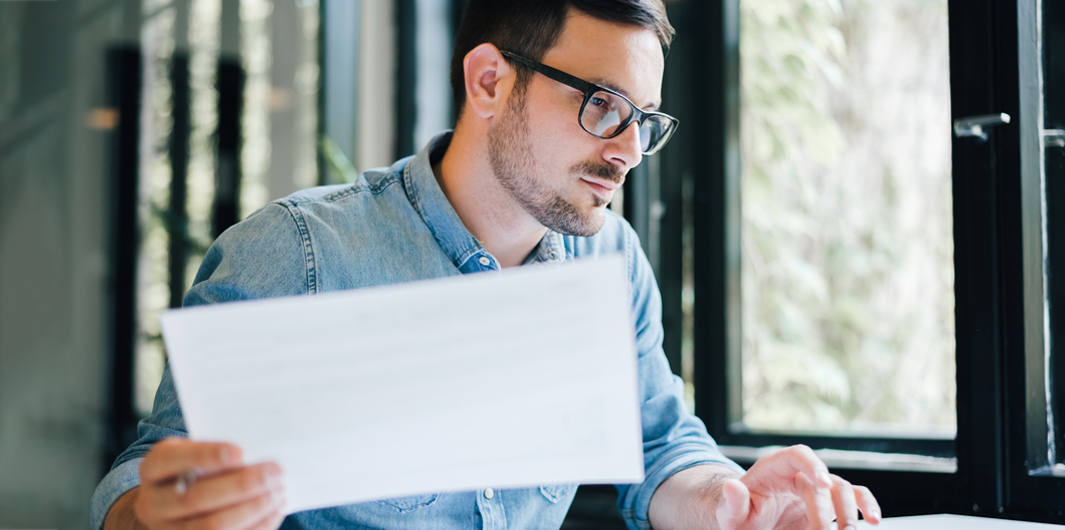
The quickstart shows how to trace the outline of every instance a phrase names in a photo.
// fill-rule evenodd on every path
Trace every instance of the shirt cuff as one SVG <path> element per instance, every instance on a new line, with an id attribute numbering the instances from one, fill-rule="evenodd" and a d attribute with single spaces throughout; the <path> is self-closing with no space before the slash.
<path id="1" fill-rule="evenodd" d="M 628 526 L 641 530 L 652 530 L 649 518 L 649 508 L 652 497 L 660 485 L 673 475 L 686 469 L 701 465 L 718 465 L 733 469 L 742 474 L 746 473 L 744 469 L 732 461 L 702 452 L 692 452 L 681 455 L 667 464 L 657 468 L 648 475 L 639 489 L 633 506 L 635 510 L 631 518 L 627 517 L 633 524 Z"/>
<path id="2" fill-rule="evenodd" d="M 110 471 L 96 488 L 91 501 L 90 514 L 90 530 L 100 530 L 109 511 L 116 500 L 127 492 L 140 484 L 139 475 L 139 467 L 143 458 L 134 458 L 122 463 Z"/>

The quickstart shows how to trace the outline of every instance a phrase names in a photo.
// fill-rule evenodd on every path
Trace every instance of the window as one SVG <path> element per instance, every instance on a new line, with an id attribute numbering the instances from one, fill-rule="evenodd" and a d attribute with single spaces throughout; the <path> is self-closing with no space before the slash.
<path id="1" fill-rule="evenodd" d="M 661 155 L 659 274 L 667 314 L 681 314 L 673 329 L 692 330 L 667 352 L 693 387 L 695 411 L 737 460 L 751 462 L 767 446 L 803 443 L 813 446 L 839 475 L 874 488 L 888 515 L 953 512 L 1061 522 L 1056 429 L 1060 430 L 1055 353 L 1056 264 L 1057 189 L 1050 180 L 1061 168 L 1058 134 L 1062 45 L 1061 7 L 1052 2 L 922 1 L 877 2 L 802 0 L 678 0 L 667 5 L 679 36 L 667 61 L 664 107 L 686 125 Z M 957 120 L 1004 114 L 1011 122 L 982 126 L 984 137 L 952 135 Z"/>
<path id="2" fill-rule="evenodd" d="M 886 3 L 740 0 L 740 303 L 740 404 L 728 427 L 735 432 L 861 433 L 953 439 L 955 430 L 953 255 L 950 163 L 950 111 L 946 1 L 909 0 Z"/>

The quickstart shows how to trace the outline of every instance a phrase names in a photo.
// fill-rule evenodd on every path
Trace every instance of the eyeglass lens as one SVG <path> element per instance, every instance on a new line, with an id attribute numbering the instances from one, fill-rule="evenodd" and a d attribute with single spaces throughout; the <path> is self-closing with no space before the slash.
<path id="1" fill-rule="evenodd" d="M 625 100 L 610 92 L 600 91 L 595 93 L 588 99 L 581 116 L 582 126 L 589 132 L 597 136 L 607 138 L 614 136 L 620 125 L 628 121 L 633 111 L 632 106 Z M 656 149 L 671 125 L 665 117 L 648 115 L 641 125 L 639 133 L 641 144 L 641 149 L 645 152 L 652 152 Z"/>

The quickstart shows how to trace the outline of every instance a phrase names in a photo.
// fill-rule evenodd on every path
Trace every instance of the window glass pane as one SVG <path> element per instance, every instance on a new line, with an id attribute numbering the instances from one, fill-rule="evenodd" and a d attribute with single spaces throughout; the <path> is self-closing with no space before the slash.
<path id="1" fill-rule="evenodd" d="M 742 418 L 731 418 L 748 430 L 911 434 L 924 437 L 952 437 L 955 430 L 954 317 L 947 0 L 741 0 L 742 284 Z"/>

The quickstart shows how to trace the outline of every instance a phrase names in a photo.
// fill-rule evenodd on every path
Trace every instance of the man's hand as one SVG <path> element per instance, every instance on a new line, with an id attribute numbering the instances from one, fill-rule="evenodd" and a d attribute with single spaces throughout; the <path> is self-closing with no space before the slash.
<path id="1" fill-rule="evenodd" d="M 876 500 L 866 487 L 851 485 L 840 477 L 830 475 L 824 463 L 807 446 L 794 446 L 768 455 L 758 460 L 745 475 L 741 476 L 730 468 L 717 465 L 696 466 L 678 472 L 662 483 L 653 495 L 649 509 L 650 523 L 657 530 L 700 528 L 727 530 L 826 530 L 831 528 L 831 522 L 837 519 L 839 530 L 856 527 L 859 509 L 869 523 L 877 524 L 880 520 L 880 509 Z"/>
<path id="2" fill-rule="evenodd" d="M 869 523 L 879 524 L 881 513 L 876 500 L 868 489 L 862 486 L 854 486 L 837 476 L 829 474 L 826 466 L 809 447 L 799 445 L 782 450 L 760 458 L 743 477 L 724 480 L 721 489 L 721 500 L 717 510 L 716 518 L 721 530 L 738 530 L 771 528 L 792 530 L 807 529 L 816 530 L 829 529 L 832 521 L 837 520 L 839 530 L 852 530 L 857 527 L 859 509 Z"/>
<path id="3" fill-rule="evenodd" d="M 105 522 L 105 529 L 143 526 L 152 529 L 206 528 L 210 529 L 273 530 L 279 527 L 284 518 L 282 510 L 284 503 L 279 466 L 273 463 L 244 466 L 240 449 L 231 444 L 194 442 L 177 437 L 158 442 L 146 456 L 140 467 L 141 485 L 114 504 Z M 130 518 L 130 503 L 137 521 Z"/>

